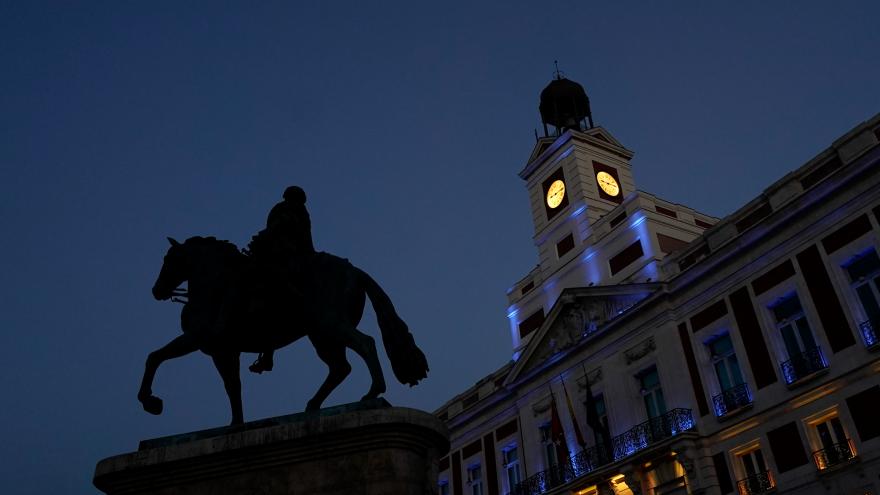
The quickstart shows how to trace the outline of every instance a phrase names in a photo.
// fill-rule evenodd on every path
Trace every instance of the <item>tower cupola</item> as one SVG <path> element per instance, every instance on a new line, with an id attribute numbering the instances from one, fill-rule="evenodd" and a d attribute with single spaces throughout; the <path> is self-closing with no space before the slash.
<path id="1" fill-rule="evenodd" d="M 588 129 L 593 127 L 592 116 L 588 97 L 583 87 L 579 84 L 564 77 L 557 69 L 554 79 L 541 91 L 539 108 L 544 129 L 544 136 L 558 136 L 567 129 L 580 130 Z M 553 127 L 552 135 L 548 130 L 548 125 Z"/>

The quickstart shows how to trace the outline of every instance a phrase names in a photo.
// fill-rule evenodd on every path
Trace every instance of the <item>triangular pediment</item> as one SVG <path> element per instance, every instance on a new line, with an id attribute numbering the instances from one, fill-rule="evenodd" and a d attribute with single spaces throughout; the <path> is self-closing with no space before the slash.
<path id="1" fill-rule="evenodd" d="M 582 131 L 583 134 L 612 145 L 621 148 L 625 150 L 625 146 L 612 135 L 608 131 L 601 127 L 596 127 Z"/>
<path id="2" fill-rule="evenodd" d="M 537 330 L 506 379 L 505 383 L 515 382 L 520 376 L 528 376 L 530 372 L 606 330 L 623 317 L 631 310 L 662 287 L 661 283 L 641 283 L 565 289 L 557 300 L 541 327 Z"/>
<path id="3" fill-rule="evenodd" d="M 554 137 L 543 137 L 538 139 L 529 157 L 523 170 L 519 172 L 519 176 L 525 180 L 551 155 L 557 151 L 571 139 L 597 147 L 627 159 L 632 159 L 633 153 L 629 150 L 605 129 L 601 127 L 595 127 L 581 131 L 568 130 L 560 136 Z"/>
<path id="4" fill-rule="evenodd" d="M 556 139 L 555 137 L 545 137 L 538 139 L 528 159 L 527 163 L 530 163 L 540 156 L 545 151 L 550 148 Z"/>

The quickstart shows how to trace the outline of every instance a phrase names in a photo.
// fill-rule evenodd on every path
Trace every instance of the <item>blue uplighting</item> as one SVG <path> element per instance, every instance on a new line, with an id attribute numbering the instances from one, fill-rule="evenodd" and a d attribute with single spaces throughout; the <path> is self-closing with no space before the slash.
<path id="1" fill-rule="evenodd" d="M 647 218 L 645 215 L 639 215 L 633 218 L 635 218 L 635 219 L 632 223 L 629 228 L 634 229 L 643 223 L 644 223 Z"/>
<path id="2" fill-rule="evenodd" d="M 878 344 L 878 338 L 873 325 L 872 321 L 864 321 L 859 326 L 860 332 L 862 336 L 865 343 L 866 347 L 871 347 Z"/>
<path id="3" fill-rule="evenodd" d="M 795 374 L 794 368 L 788 367 L 790 368 L 783 368 L 783 372 L 786 383 L 789 384 L 794 383 L 797 379 L 798 378 L 796 372 Z"/>
<path id="4" fill-rule="evenodd" d="M 568 149 L 561 154 L 554 160 L 554 164 L 567 157 L 573 152 L 574 147 L 570 146 Z"/>

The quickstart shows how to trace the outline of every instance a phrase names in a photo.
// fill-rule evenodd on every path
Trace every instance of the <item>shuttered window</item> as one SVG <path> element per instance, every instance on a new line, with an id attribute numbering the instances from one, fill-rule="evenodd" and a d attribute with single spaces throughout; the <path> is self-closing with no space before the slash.
<path id="1" fill-rule="evenodd" d="M 719 487 L 722 493 L 725 494 L 733 492 L 733 485 L 726 459 L 724 452 L 720 452 L 720 453 L 713 455 L 712 458 L 716 473 L 719 483 Z"/>
<path id="2" fill-rule="evenodd" d="M 644 253 L 640 240 L 637 239 L 636 241 L 611 258 L 609 262 L 611 273 L 613 275 L 617 274 L 632 263 L 640 258 Z"/>
<path id="3" fill-rule="evenodd" d="M 880 436 L 880 423 L 877 419 L 877 405 L 880 404 L 880 386 L 874 386 L 859 393 L 849 397 L 846 400 L 847 405 L 859 436 L 863 442 Z"/>
<path id="4" fill-rule="evenodd" d="M 808 463 L 808 459 L 804 449 L 802 440 L 796 422 L 790 422 L 776 429 L 772 430 L 767 433 L 767 437 L 779 472 L 782 473 L 798 467 Z"/>

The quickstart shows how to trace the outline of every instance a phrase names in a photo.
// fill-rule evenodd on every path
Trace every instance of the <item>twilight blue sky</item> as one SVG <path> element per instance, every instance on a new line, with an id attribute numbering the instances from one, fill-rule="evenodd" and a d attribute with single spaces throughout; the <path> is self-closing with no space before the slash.
<path id="1" fill-rule="evenodd" d="M 307 190 L 316 247 L 348 258 L 374 276 L 388 292 L 431 361 L 430 379 L 412 390 L 395 383 L 383 353 L 391 403 L 431 410 L 510 358 L 505 290 L 536 264 L 527 195 L 517 174 L 533 147 L 539 93 L 552 77 L 553 61 L 588 90 L 596 120 L 637 154 L 632 163 L 639 188 L 719 217 L 728 214 L 880 109 L 880 2 L 686 2 L 262 2 L 78 2 L 0 1 L 0 219 L 2 223 L 0 305 L 0 425 L 0 492 L 92 494 L 91 475 L 98 459 L 135 449 L 140 439 L 227 424 L 230 413 L 220 381 L 206 356 L 192 355 L 161 368 L 154 389 L 165 401 L 166 413 L 156 418 L 142 411 L 135 397 L 145 355 L 178 334 L 179 305 L 153 301 L 149 292 L 167 246 L 165 236 L 215 235 L 243 245 L 259 227 L 287 184 L 299 184 Z M 275 371 L 262 377 L 243 373 L 246 419 L 300 411 L 326 372 L 306 341 L 279 352 Z M 367 387 L 365 366 L 352 355 L 355 374 L 329 398 L 328 405 L 356 400 Z M 371 312 L 360 328 L 379 337 Z"/>

